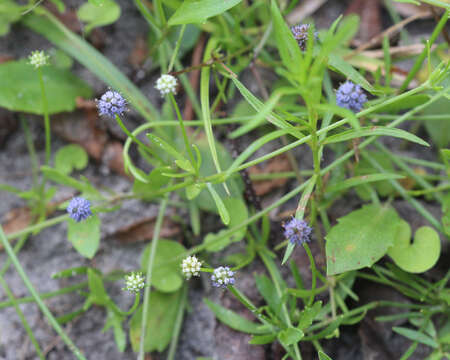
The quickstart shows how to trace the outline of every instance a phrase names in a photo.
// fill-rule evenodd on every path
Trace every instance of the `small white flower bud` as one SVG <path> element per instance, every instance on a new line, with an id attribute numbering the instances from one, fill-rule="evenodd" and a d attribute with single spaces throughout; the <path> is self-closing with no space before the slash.
<path id="1" fill-rule="evenodd" d="M 138 272 L 134 272 L 130 274 L 125 276 L 125 281 L 126 281 L 124 290 L 125 290 L 129 291 L 133 293 L 139 293 L 140 290 L 144 288 L 145 284 L 145 278 L 144 278 L 142 273 Z"/>
<path id="2" fill-rule="evenodd" d="M 170 93 L 175 94 L 176 94 L 177 80 L 174 76 L 168 74 L 164 74 L 157 80 L 155 88 L 160 91 L 161 95 L 162 96 L 163 96 Z"/>
<path id="3" fill-rule="evenodd" d="M 190 256 L 188 257 L 182 261 L 181 268 L 182 268 L 182 272 L 187 279 L 189 279 L 193 276 L 199 276 L 199 274 L 201 267 L 201 263 L 196 256 Z"/>
<path id="4" fill-rule="evenodd" d="M 48 64 L 49 56 L 44 53 L 46 52 L 42 51 L 33 51 L 29 57 L 29 64 L 35 67 L 35 69 L 36 69 L 43 66 Z"/>

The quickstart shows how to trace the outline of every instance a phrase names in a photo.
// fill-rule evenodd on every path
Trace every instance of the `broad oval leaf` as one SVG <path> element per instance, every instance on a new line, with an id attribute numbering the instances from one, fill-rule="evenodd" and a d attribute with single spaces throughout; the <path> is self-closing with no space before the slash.
<path id="1" fill-rule="evenodd" d="M 240 3 L 242 0 L 225 0 L 220 1 L 214 0 L 185 0 L 168 21 L 169 26 L 193 23 L 203 23 L 209 18 L 220 14 Z"/>
<path id="2" fill-rule="evenodd" d="M 298 343 L 304 336 L 304 332 L 299 329 L 293 327 L 289 327 L 278 334 L 278 338 L 283 345 L 285 346 L 289 346 Z"/>
<path id="3" fill-rule="evenodd" d="M 104 0 L 99 4 L 97 5 L 90 2 L 86 2 L 78 9 L 77 14 L 78 18 L 83 22 L 87 23 L 85 30 L 88 35 L 93 28 L 97 27 L 111 24 L 115 22 L 120 16 L 121 10 L 118 4 L 113 0 Z"/>
<path id="4" fill-rule="evenodd" d="M 71 144 L 65 146 L 61 148 L 56 152 L 55 159 L 55 168 L 62 173 L 67 175 L 71 173 L 74 169 L 80 170 L 84 169 L 87 165 L 88 161 L 88 156 L 85 150 L 80 146 L 76 144 Z"/>
<path id="5" fill-rule="evenodd" d="M 411 229 L 409 225 L 406 221 L 402 220 L 398 226 L 394 244 L 388 251 L 388 255 L 392 258 L 398 267 L 405 271 L 413 273 L 422 273 L 432 268 L 438 260 L 441 252 L 441 245 L 439 235 L 433 228 L 426 226 L 420 227 L 415 234 L 413 243 L 411 243 Z"/>
<path id="6" fill-rule="evenodd" d="M 99 246 L 100 242 L 100 228 L 101 222 L 97 215 L 94 215 L 83 221 L 79 222 L 75 222 L 73 219 L 69 218 L 68 222 L 67 233 L 68 240 L 71 242 L 74 247 L 81 255 L 90 259 L 94 256 Z"/>
<path id="7" fill-rule="evenodd" d="M 354 211 L 338 220 L 338 224 L 334 226 L 326 237 L 327 274 L 332 275 L 369 266 L 373 264 L 386 254 L 388 248 L 394 244 L 394 240 L 400 219 L 395 210 L 387 205 L 382 206 L 374 204 L 365 206 L 358 210 Z"/>
<path id="8" fill-rule="evenodd" d="M 158 290 L 164 292 L 172 292 L 177 290 L 182 286 L 183 280 L 180 269 L 180 263 L 174 262 L 168 262 L 173 258 L 184 253 L 186 250 L 184 246 L 174 241 L 161 239 L 158 242 L 154 259 L 152 277 L 152 285 Z M 142 270 L 146 271 L 151 248 L 151 242 L 145 249 L 142 255 L 141 264 Z"/>
<path id="9" fill-rule="evenodd" d="M 0 88 L 0 107 L 4 107 L 12 111 L 18 111 L 42 115 L 43 113 L 43 108 L 40 83 L 38 73 L 25 59 L 18 61 L 11 61 L 0 64 L 0 77 L 2 80 L 2 85 Z M 52 114 L 67 111 L 73 111 L 76 106 L 76 98 L 81 97 L 88 98 L 92 96 L 92 91 L 89 86 L 66 69 L 62 69 L 51 66 L 44 66 L 42 69 L 45 91 L 48 102 L 48 112 Z"/>

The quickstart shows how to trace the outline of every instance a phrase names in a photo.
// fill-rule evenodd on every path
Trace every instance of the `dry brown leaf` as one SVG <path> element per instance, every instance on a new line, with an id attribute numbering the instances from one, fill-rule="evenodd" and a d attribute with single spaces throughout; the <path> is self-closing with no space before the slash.
<path id="1" fill-rule="evenodd" d="M 122 228 L 117 231 L 113 236 L 121 242 L 126 243 L 132 243 L 139 242 L 148 241 L 152 239 L 155 226 L 156 222 L 156 217 L 142 219 L 132 224 Z M 180 225 L 174 222 L 167 217 L 164 219 L 160 233 L 160 237 L 165 238 L 169 238 L 178 235 L 181 231 Z"/>
<path id="2" fill-rule="evenodd" d="M 8 235 L 20 231 L 24 229 L 31 224 L 32 218 L 31 210 L 27 207 L 22 207 L 20 208 L 15 208 L 8 212 L 4 218 L 4 222 L 2 224 L 3 229 L 6 235 Z"/>
<path id="3" fill-rule="evenodd" d="M 418 5 L 403 3 L 393 2 L 393 5 L 396 10 L 401 16 L 405 17 L 409 17 L 415 15 L 419 13 L 426 12 L 429 10 L 429 6 L 424 4 Z M 428 17 L 431 18 L 433 14 L 429 13 L 428 12 Z"/>
<path id="4" fill-rule="evenodd" d="M 280 172 L 291 171 L 292 169 L 287 156 L 285 154 L 275 157 L 267 162 L 264 166 L 260 167 L 254 166 L 249 169 L 250 175 L 265 173 L 271 173 Z M 284 186 L 288 180 L 288 178 L 281 178 L 277 179 L 265 180 L 259 181 L 253 180 L 253 185 L 256 195 L 262 196 L 268 193 L 274 189 Z"/>
<path id="5" fill-rule="evenodd" d="M 306 0 L 300 2 L 299 5 L 294 8 L 289 14 L 286 19 L 289 24 L 294 25 L 300 23 L 302 20 L 311 15 L 320 8 L 320 7 L 329 0 Z"/>
<path id="6" fill-rule="evenodd" d="M 148 49 L 147 43 L 143 37 L 139 36 L 136 40 L 132 51 L 128 59 L 129 63 L 135 68 L 137 69 L 141 68 L 145 60 L 147 59 L 149 50 Z"/>
<path id="7" fill-rule="evenodd" d="M 345 15 L 352 14 L 357 14 L 360 18 L 360 25 L 359 30 L 356 36 L 353 40 L 353 43 L 357 46 L 366 43 L 371 39 L 381 32 L 382 28 L 381 21 L 380 4 L 380 0 L 354 0 L 346 10 Z"/>
<path id="8" fill-rule="evenodd" d="M 14 57 L 12 55 L 6 54 L 0 54 L 0 64 L 6 62 L 14 60 Z"/>

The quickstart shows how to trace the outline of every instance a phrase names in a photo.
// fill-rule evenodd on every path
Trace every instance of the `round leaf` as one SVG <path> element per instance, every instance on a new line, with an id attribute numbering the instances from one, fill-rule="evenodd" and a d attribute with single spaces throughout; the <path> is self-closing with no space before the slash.
<path id="1" fill-rule="evenodd" d="M 42 115 L 43 111 L 41 91 L 38 73 L 24 58 L 23 60 L 6 62 L 0 65 L 0 77 L 2 80 L 2 85 L 0 88 L 0 107 L 4 107 L 12 111 L 20 111 Z M 42 70 L 46 95 L 48 100 L 48 110 L 50 114 L 66 111 L 74 111 L 76 104 L 76 97 L 82 97 L 89 98 L 92 94 L 92 90 L 82 81 L 75 76 L 67 69 L 61 69 L 51 66 L 44 66 Z"/>
<path id="2" fill-rule="evenodd" d="M 92 258 L 95 254 L 99 246 L 100 240 L 100 220 L 98 216 L 94 215 L 85 220 L 86 221 L 76 222 L 72 219 L 68 219 L 68 229 L 67 233 L 68 239 L 72 244 L 77 251 L 83 256 L 88 258 Z"/>
<path id="3" fill-rule="evenodd" d="M 161 239 L 158 243 L 154 259 L 152 278 L 152 285 L 158 290 L 164 292 L 172 292 L 177 290 L 182 286 L 183 280 L 180 269 L 180 262 L 168 262 L 175 257 L 184 253 L 186 250 L 184 246 L 174 241 Z M 143 253 L 141 263 L 143 271 L 146 271 L 151 248 L 151 242 L 145 249 Z"/>
<path id="4" fill-rule="evenodd" d="M 370 266 L 386 254 L 388 248 L 394 244 L 394 239 L 400 219 L 395 210 L 388 206 L 368 205 L 358 210 L 354 211 L 338 220 L 338 224 L 334 226 L 326 237 L 327 274 L 332 275 L 369 266 Z"/>
<path id="5" fill-rule="evenodd" d="M 87 165 L 88 161 L 88 156 L 85 150 L 80 146 L 75 144 L 71 144 L 63 147 L 56 152 L 55 159 L 55 168 L 62 173 L 67 175 L 71 173 L 75 169 L 80 170 L 84 169 Z"/>
<path id="6" fill-rule="evenodd" d="M 411 243 L 411 229 L 409 225 L 406 221 L 402 220 L 398 226 L 394 244 L 388 251 L 388 254 L 402 270 L 412 273 L 421 273 L 430 269 L 435 265 L 439 258 L 441 250 L 441 245 L 438 233 L 432 228 L 427 226 L 421 227 L 416 231 L 414 238 L 414 242 Z"/>

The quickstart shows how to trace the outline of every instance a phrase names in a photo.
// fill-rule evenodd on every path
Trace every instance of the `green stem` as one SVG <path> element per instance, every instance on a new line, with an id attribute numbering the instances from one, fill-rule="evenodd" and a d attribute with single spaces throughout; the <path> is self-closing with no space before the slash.
<path id="1" fill-rule="evenodd" d="M 51 137 L 50 122 L 48 110 L 48 103 L 46 95 L 43 76 L 42 70 L 40 67 L 37 69 L 40 83 L 43 111 L 44 116 L 45 136 L 45 165 L 49 165 L 51 154 Z"/>
<path id="2" fill-rule="evenodd" d="M 34 288 L 20 263 L 8 241 L 3 231 L 3 229 L 0 225 L 0 240 L 4 248 L 11 260 L 19 275 L 27 288 L 35 300 L 37 304 L 51 325 L 64 342 L 73 353 L 77 359 L 82 360 L 86 360 L 83 354 L 66 334 L 52 314 L 44 303 L 39 295 Z"/>
<path id="3" fill-rule="evenodd" d="M 181 326 L 183 321 L 184 312 L 186 307 L 187 297 L 187 292 L 188 288 L 186 284 L 182 288 L 181 300 L 178 307 L 177 317 L 176 318 L 175 323 L 172 334 L 172 338 L 167 357 L 167 360 L 174 360 L 175 358 L 179 335 L 181 330 Z"/>
<path id="4" fill-rule="evenodd" d="M 182 133 L 186 149 L 190 159 L 193 167 L 197 170 L 196 162 L 192 152 L 191 148 L 187 134 L 184 124 L 184 122 L 174 96 L 171 92 L 169 96 L 176 113 Z"/>
<path id="5" fill-rule="evenodd" d="M 2 275 L 0 275 L 0 284 L 4 289 L 18 316 L 27 334 L 35 348 L 37 354 L 41 360 L 45 360 L 45 356 L 44 356 L 36 339 L 24 315 L 17 302 L 17 300 L 8 285 L 4 279 Z"/>
<path id="6" fill-rule="evenodd" d="M 308 244 L 304 242 L 303 246 L 306 252 L 310 262 L 312 277 L 311 291 L 311 295 L 308 301 L 308 306 L 312 305 L 314 301 L 315 294 L 314 290 L 316 289 L 316 273 L 317 271 L 313 255 L 312 254 Z"/>
<path id="7" fill-rule="evenodd" d="M 145 342 L 145 331 L 147 326 L 148 318 L 149 307 L 151 288 L 152 274 L 155 255 L 161 229 L 163 221 L 168 200 L 168 196 L 166 196 L 161 202 L 154 230 L 148 262 L 146 272 L 146 286 L 144 294 L 143 308 L 142 315 L 142 320 L 139 349 L 138 360 L 144 360 L 145 352 L 144 348 Z"/>
<path id="8" fill-rule="evenodd" d="M 177 54 L 178 54 L 182 39 L 186 28 L 186 24 L 183 24 L 180 30 L 180 31 L 177 42 L 170 61 L 168 69 L 168 73 L 170 73 L 172 71 L 173 67 Z"/>
<path id="9" fill-rule="evenodd" d="M 140 301 L 140 293 L 136 293 L 134 302 L 132 306 L 128 311 L 125 311 L 121 310 L 111 299 L 108 303 L 109 307 L 117 314 L 121 316 L 127 316 L 132 314 L 136 310 L 139 305 Z"/>
<path id="10" fill-rule="evenodd" d="M 413 66 L 408 75 L 400 87 L 398 92 L 402 92 L 407 89 L 408 86 L 420 69 L 425 58 L 426 58 L 428 51 L 427 47 L 424 47 L 423 51 L 417 58 Z M 441 32 L 445 25 L 447 21 L 449 12 L 447 9 L 443 14 L 441 19 L 435 28 L 429 40 L 429 46 L 432 46 Z"/>

